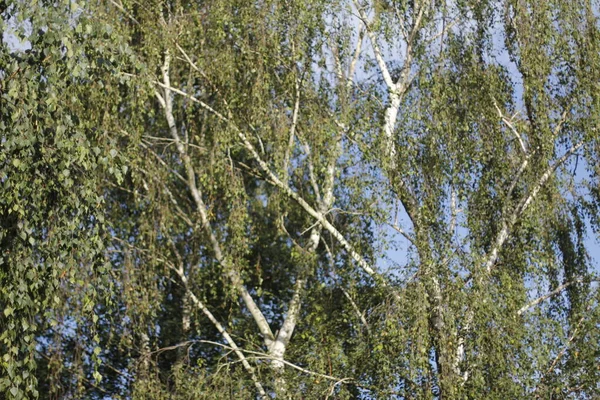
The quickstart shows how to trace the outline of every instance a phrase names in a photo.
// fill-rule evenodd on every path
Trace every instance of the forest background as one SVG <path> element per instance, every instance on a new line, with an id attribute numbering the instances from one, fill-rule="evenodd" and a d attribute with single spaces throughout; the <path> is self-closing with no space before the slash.
<path id="1" fill-rule="evenodd" d="M 81 399 L 293 398 L 504 399 L 511 398 L 586 399 L 600 395 L 600 316 L 596 251 L 599 225 L 600 73 L 599 3 L 589 0 L 378 0 L 366 1 L 184 0 L 32 1 L 0 0 L 0 282 L 0 391 L 6 398 Z"/>

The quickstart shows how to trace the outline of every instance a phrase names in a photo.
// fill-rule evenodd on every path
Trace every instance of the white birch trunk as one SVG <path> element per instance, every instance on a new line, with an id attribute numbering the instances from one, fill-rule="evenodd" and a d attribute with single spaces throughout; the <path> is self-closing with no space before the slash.
<path id="1" fill-rule="evenodd" d="M 396 149 L 394 135 L 394 130 L 402 97 L 395 89 L 390 91 L 390 102 L 385 111 L 384 126 L 385 149 L 385 153 L 387 160 L 388 171 L 392 173 L 396 166 Z"/>

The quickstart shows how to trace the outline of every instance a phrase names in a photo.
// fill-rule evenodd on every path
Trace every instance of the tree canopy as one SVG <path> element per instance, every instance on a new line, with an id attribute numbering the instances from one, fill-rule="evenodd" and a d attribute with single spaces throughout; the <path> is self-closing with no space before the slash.
<path id="1" fill-rule="evenodd" d="M 596 259 L 600 224 L 600 3 L 589 0 L 326 0 L 287 1 L 191 0 L 28 1 L 0 0 L 0 328 L 0 391 L 9 399 L 221 399 L 225 398 L 356 399 L 585 399 L 600 396 L 600 299 Z"/>

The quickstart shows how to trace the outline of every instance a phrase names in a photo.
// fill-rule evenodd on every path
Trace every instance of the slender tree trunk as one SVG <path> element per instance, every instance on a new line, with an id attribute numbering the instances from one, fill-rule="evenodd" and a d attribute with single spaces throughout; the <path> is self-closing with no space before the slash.
<path id="1" fill-rule="evenodd" d="M 397 158 L 394 134 L 394 129 L 396 122 L 397 116 L 402 98 L 402 96 L 394 90 L 390 92 L 389 103 L 385 111 L 384 129 L 385 143 L 385 154 L 389 163 L 388 168 L 392 172 L 396 167 L 396 156 Z"/>
<path id="2" fill-rule="evenodd" d="M 188 340 L 191 328 L 191 305 L 189 297 L 186 290 L 183 294 L 181 308 L 182 315 L 181 316 L 182 331 L 181 334 L 183 340 Z M 177 349 L 177 362 L 182 364 L 187 357 L 187 352 L 188 348 L 186 346 L 182 346 Z"/>

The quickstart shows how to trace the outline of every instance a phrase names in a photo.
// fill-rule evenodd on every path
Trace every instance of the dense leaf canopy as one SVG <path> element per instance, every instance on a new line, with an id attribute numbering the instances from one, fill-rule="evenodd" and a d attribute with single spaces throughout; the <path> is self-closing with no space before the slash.
<path id="1" fill-rule="evenodd" d="M 600 397 L 600 299 L 595 251 L 600 223 L 600 3 L 590 0 L 370 0 L 343 1 L 137 0 L 84 1 L 0 0 L 0 305 L 0 392 L 5 398 L 80 399 L 296 398 L 383 399 L 584 399 Z"/>

